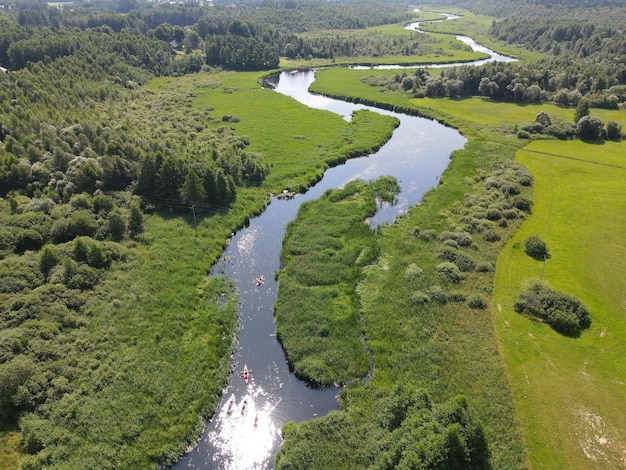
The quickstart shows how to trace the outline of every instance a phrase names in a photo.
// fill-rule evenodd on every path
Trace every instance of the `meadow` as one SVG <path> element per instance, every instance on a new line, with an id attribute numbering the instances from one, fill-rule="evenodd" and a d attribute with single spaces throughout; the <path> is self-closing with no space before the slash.
<path id="1" fill-rule="evenodd" d="M 272 170 L 262 185 L 266 192 L 277 193 L 285 189 L 295 191 L 304 190 L 320 178 L 328 167 L 340 163 L 349 157 L 366 154 L 378 148 L 389 138 L 396 124 L 394 119 L 371 112 L 359 112 L 349 124 L 340 116 L 320 110 L 311 109 L 291 98 L 262 87 L 265 74 L 250 72 L 224 72 L 217 74 L 200 74 L 196 77 L 175 79 L 169 78 L 156 79 L 150 85 L 155 91 L 170 87 L 192 87 L 193 93 L 192 108 L 207 111 L 210 115 L 216 128 L 228 126 L 249 140 L 248 151 L 260 153 L 270 164 Z M 227 123 L 224 116 L 229 116 Z"/>
<path id="2" fill-rule="evenodd" d="M 608 142 L 596 143 L 542 141 L 532 143 L 517 153 L 516 160 L 528 167 L 535 176 L 535 203 L 532 214 L 508 243 L 499 257 L 494 295 L 494 314 L 526 446 L 535 468 L 621 468 L 626 447 L 626 416 L 624 383 L 626 379 L 626 334 L 624 309 L 626 286 L 624 274 L 626 219 L 626 162 L 624 158 L 624 143 Z M 544 263 L 528 257 L 523 250 L 523 239 L 536 234 L 546 241 L 550 254 L 542 277 L 553 289 L 573 295 L 584 301 L 591 313 L 591 327 L 576 338 L 562 336 L 545 325 L 517 314 L 512 307 L 526 282 L 541 277 Z"/>

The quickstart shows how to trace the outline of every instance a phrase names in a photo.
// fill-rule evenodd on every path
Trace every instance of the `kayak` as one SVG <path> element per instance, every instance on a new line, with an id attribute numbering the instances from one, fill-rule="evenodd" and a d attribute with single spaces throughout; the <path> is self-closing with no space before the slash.
<path id="1" fill-rule="evenodd" d="M 244 368 L 242 374 L 243 379 L 245 384 L 248 384 L 249 378 L 249 371 L 246 364 L 244 364 Z"/>

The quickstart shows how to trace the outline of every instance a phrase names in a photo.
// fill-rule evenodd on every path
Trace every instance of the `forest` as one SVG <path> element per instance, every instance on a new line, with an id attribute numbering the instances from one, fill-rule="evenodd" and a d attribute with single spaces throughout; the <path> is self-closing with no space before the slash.
<path id="1" fill-rule="evenodd" d="M 146 254 L 156 247 L 155 234 L 169 231 L 168 243 L 183 250 L 197 249 L 197 214 L 211 243 L 202 256 L 214 261 L 230 235 L 267 204 L 267 196 L 294 182 L 293 191 L 312 185 L 325 167 L 375 147 L 388 138 L 386 125 L 372 125 L 372 143 L 355 151 L 349 136 L 309 169 L 279 169 L 272 157 L 253 150 L 257 134 L 244 135 L 237 129 L 242 117 L 194 104 L 203 90 L 217 89 L 225 73 L 254 72 L 263 77 L 288 65 L 358 65 L 373 57 L 393 57 L 398 63 L 420 66 L 392 74 L 363 76 L 361 83 L 402 99 L 469 98 L 521 105 L 548 104 L 575 111 L 574 120 L 564 121 L 540 112 L 533 121 L 515 127 L 515 147 L 536 138 L 621 143 L 624 133 L 619 119 L 602 120 L 593 114 L 598 109 L 624 112 L 626 105 L 626 6 L 623 0 L 506 1 L 440 0 L 436 5 L 493 17 L 484 34 L 493 41 L 536 53 L 541 59 L 429 70 L 419 57 L 433 53 L 443 62 L 452 61 L 444 35 L 425 35 L 400 28 L 414 19 L 416 14 L 403 2 L 288 0 L 166 4 L 127 0 L 72 3 L 71 8 L 30 0 L 15 0 L 0 8 L 0 432 L 15 437 L 15 445 L 0 439 L 0 457 L 18 455 L 20 468 L 122 468 L 153 468 L 174 463 L 195 438 L 214 409 L 228 370 L 236 329 L 236 294 L 226 282 L 202 280 L 209 267 L 197 263 L 196 283 L 181 295 L 188 304 L 168 298 L 172 312 L 195 311 L 163 320 L 141 317 L 148 292 L 133 294 L 138 309 L 126 317 L 123 295 L 114 296 L 126 271 L 146 269 Z M 490 435 L 462 395 L 435 404 L 427 391 L 410 388 L 386 393 L 377 417 L 389 431 L 383 436 L 368 428 L 368 448 L 357 455 L 359 465 L 393 469 L 402 462 L 410 468 L 498 468 L 486 447 Z M 530 177 L 524 169 L 497 164 L 488 169 L 497 172 L 500 206 L 492 221 L 509 237 L 531 211 Z M 95 408 L 81 407 L 82 399 L 104 399 L 123 410 L 119 400 L 140 401 L 140 397 L 108 387 L 122 379 L 144 391 L 147 411 L 112 429 L 92 431 L 89 422 Z M 287 427 L 285 435 L 293 438 L 280 457 L 282 468 L 300 468 L 308 431 L 316 440 L 325 428 L 343 429 L 346 420 L 363 423 L 355 410 L 333 417 L 318 428 Z M 179 360 L 192 372 L 184 378 L 174 362 L 164 365 L 124 353 L 126 346 L 159 341 L 164 349 L 179 347 L 177 334 L 193 336 Z M 416 228 L 411 238 L 427 244 L 440 235 L 448 245 L 440 276 L 460 275 L 458 231 L 448 226 L 438 234 Z M 159 368 L 172 372 L 176 393 L 146 383 L 150 373 Z M 404 455 L 400 446 L 421 438 L 423 453 Z M 136 323 L 140 317 L 146 337 L 121 331 L 123 325 Z M 469 214 L 464 214 L 471 229 L 481 234 L 481 247 L 493 245 Z M 207 386 L 200 396 L 187 396 L 186 387 L 196 380 Z M 166 223 L 182 215 L 190 222 L 184 227 L 166 229 Z M 293 359 L 298 353 L 296 336 L 283 340 Z M 413 297 L 415 304 L 437 298 L 438 290 Z M 383 439 L 386 451 L 372 461 L 367 453 L 376 454 L 376 440 Z M 492 272 L 495 259 L 491 251 L 480 272 Z M 301 374 L 315 383 L 333 383 L 335 376 L 313 377 Z M 192 359 L 202 338 L 207 360 Z M 180 272 L 196 257 L 188 252 L 180 258 Z M 360 390 L 347 390 L 343 399 L 359 401 Z M 520 300 L 520 312 L 528 308 L 534 298 L 529 294 Z M 500 462 L 526 462 L 518 448 L 513 456 Z M 187 281 L 182 276 L 171 280 L 173 290 Z M 473 298 L 481 311 L 484 292 Z M 159 277 L 155 284 L 161 288 L 169 282 Z M 371 198 L 372 188 L 358 188 Z M 361 357 L 359 375 L 367 368 Z"/>

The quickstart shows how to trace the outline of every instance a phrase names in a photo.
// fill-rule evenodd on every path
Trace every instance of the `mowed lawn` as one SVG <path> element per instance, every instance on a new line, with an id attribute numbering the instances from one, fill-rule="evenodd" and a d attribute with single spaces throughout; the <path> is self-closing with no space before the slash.
<path id="1" fill-rule="evenodd" d="M 497 330 L 505 358 L 520 422 L 531 462 L 536 469 L 617 469 L 626 467 L 626 143 L 608 142 L 596 145 L 575 141 L 535 141 L 517 153 L 517 160 L 528 167 L 535 177 L 534 211 L 502 252 L 498 262 L 494 300 Z M 536 234 L 546 241 L 551 257 L 546 263 L 543 278 L 553 289 L 576 296 L 584 302 L 590 311 L 592 325 L 577 338 L 565 337 L 545 325 L 514 313 L 514 303 L 527 281 L 541 277 L 544 262 L 533 260 L 524 253 L 524 239 Z"/>

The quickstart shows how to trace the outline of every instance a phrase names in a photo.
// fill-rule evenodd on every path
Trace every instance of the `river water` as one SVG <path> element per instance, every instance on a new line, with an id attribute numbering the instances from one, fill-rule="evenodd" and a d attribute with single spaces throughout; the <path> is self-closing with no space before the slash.
<path id="1" fill-rule="evenodd" d="M 288 421 L 298 422 L 321 416 L 338 408 L 336 397 L 339 391 L 336 387 L 312 388 L 296 378 L 287 365 L 282 348 L 276 338 L 273 311 L 278 286 L 273 275 L 279 268 L 282 241 L 287 223 L 295 218 L 301 203 L 320 197 L 327 189 L 340 187 L 355 179 L 369 180 L 388 175 L 396 177 L 401 187 L 396 203 L 383 205 L 371 221 L 372 227 L 391 222 L 411 206 L 418 203 L 424 193 L 437 185 L 453 151 L 464 146 L 466 139 L 457 131 L 430 120 L 340 101 L 310 94 L 308 88 L 315 78 L 315 71 L 282 73 L 275 91 L 289 96 L 311 107 L 337 113 L 349 120 L 354 110 L 365 109 L 397 117 L 401 122 L 389 141 L 375 154 L 350 160 L 339 166 L 329 169 L 318 183 L 306 192 L 291 199 L 273 199 L 265 211 L 233 236 L 221 257 L 211 271 L 211 275 L 223 275 L 234 281 L 239 294 L 239 314 L 240 330 L 238 347 L 233 358 L 233 370 L 216 413 L 208 423 L 198 443 L 172 468 L 177 469 L 270 469 L 274 467 L 274 457 L 281 445 L 280 429 Z M 245 364 L 252 371 L 247 385 L 239 374 Z M 258 286 L 255 281 L 262 275 L 265 281 Z"/>

